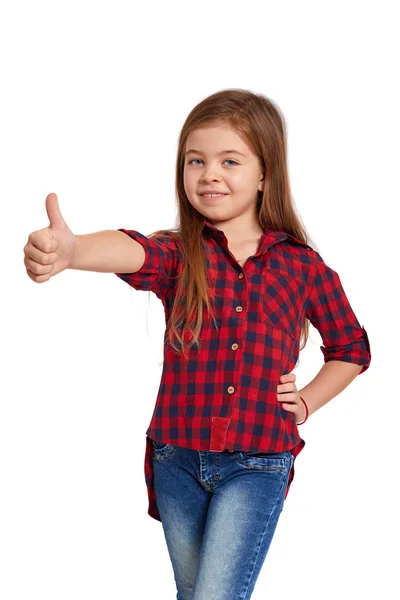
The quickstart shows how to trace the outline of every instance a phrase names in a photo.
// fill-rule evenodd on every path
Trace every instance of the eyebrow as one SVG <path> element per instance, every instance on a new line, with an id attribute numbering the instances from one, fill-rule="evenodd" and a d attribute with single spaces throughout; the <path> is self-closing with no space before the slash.
<path id="1" fill-rule="evenodd" d="M 234 149 L 229 149 L 231 150 L 224 150 L 218 153 L 218 155 L 221 155 L 227 153 L 233 154 L 232 153 L 238 154 L 244 157 L 246 157 L 246 155 L 239 151 Z M 198 150 L 193 149 L 189 149 L 185 154 L 185 156 L 186 156 L 191 153 L 199 154 L 203 154 L 203 152 Z"/>

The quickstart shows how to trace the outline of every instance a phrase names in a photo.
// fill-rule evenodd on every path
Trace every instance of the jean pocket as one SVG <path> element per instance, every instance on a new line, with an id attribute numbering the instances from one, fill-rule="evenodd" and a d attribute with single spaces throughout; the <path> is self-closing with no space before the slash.
<path id="1" fill-rule="evenodd" d="M 288 469 L 288 462 L 291 456 L 292 456 L 289 451 L 274 453 L 266 453 L 254 451 L 239 451 L 234 458 L 235 461 L 245 468 L 266 471 L 277 471 L 281 473 L 286 473 Z"/>
<path id="2" fill-rule="evenodd" d="M 171 444 L 154 440 L 152 440 L 153 454 L 153 458 L 157 460 L 163 460 L 167 458 L 172 455 L 175 451 L 175 446 Z"/>

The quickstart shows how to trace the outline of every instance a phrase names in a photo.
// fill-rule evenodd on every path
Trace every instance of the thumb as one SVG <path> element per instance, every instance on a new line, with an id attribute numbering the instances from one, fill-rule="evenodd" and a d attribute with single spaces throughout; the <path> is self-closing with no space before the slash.
<path id="1" fill-rule="evenodd" d="M 61 214 L 59 207 L 57 196 L 55 193 L 50 193 L 46 198 L 46 209 L 47 213 L 50 223 L 50 228 L 53 229 L 61 228 L 66 224 Z"/>

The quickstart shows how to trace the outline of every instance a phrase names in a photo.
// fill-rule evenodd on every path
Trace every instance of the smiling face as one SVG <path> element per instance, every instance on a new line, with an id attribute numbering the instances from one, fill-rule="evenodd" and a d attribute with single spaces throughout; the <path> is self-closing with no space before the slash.
<path id="1" fill-rule="evenodd" d="M 263 172 L 258 158 L 234 129 L 227 124 L 209 123 L 194 130 L 189 134 L 186 142 L 184 170 L 184 183 L 185 191 L 191 205 L 211 222 L 216 225 L 232 222 L 245 228 L 253 228 L 258 222 L 256 211 L 256 204 L 258 197 L 258 191 L 263 189 Z M 217 190 L 226 194 L 220 198 L 206 198 L 202 194 L 207 191 Z"/>

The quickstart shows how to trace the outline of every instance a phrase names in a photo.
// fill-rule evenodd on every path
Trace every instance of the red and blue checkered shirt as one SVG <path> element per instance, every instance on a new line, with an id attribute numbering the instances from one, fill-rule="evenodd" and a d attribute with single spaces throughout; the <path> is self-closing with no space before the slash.
<path id="1" fill-rule="evenodd" d="M 363 365 L 360 375 L 369 367 L 371 355 L 367 332 L 359 323 L 346 296 L 337 273 L 326 265 L 319 253 L 307 244 L 284 232 L 265 229 L 256 254 L 248 258 L 242 268 L 230 251 L 225 234 L 206 220 L 201 234 L 208 251 L 206 266 L 209 287 L 214 294 L 215 317 L 218 329 L 206 308 L 200 336 L 200 350 L 195 345 L 188 350 L 189 362 L 175 352 L 165 336 L 163 369 L 154 411 L 147 431 L 144 469 L 149 501 L 148 514 L 161 522 L 153 484 L 152 439 L 200 451 L 238 451 L 275 452 L 290 450 L 295 459 L 306 443 L 300 436 L 293 413 L 284 409 L 276 398 L 280 375 L 292 372 L 298 360 L 301 329 L 304 319 L 308 318 L 321 335 L 324 361 L 337 360 Z M 165 232 L 155 240 L 133 230 L 119 229 L 141 244 L 145 251 L 145 263 L 136 273 L 114 273 L 135 289 L 154 292 L 163 303 L 167 329 L 179 273 L 183 267 L 180 241 Z M 293 464 L 285 494 L 285 499 L 294 476 Z"/>

